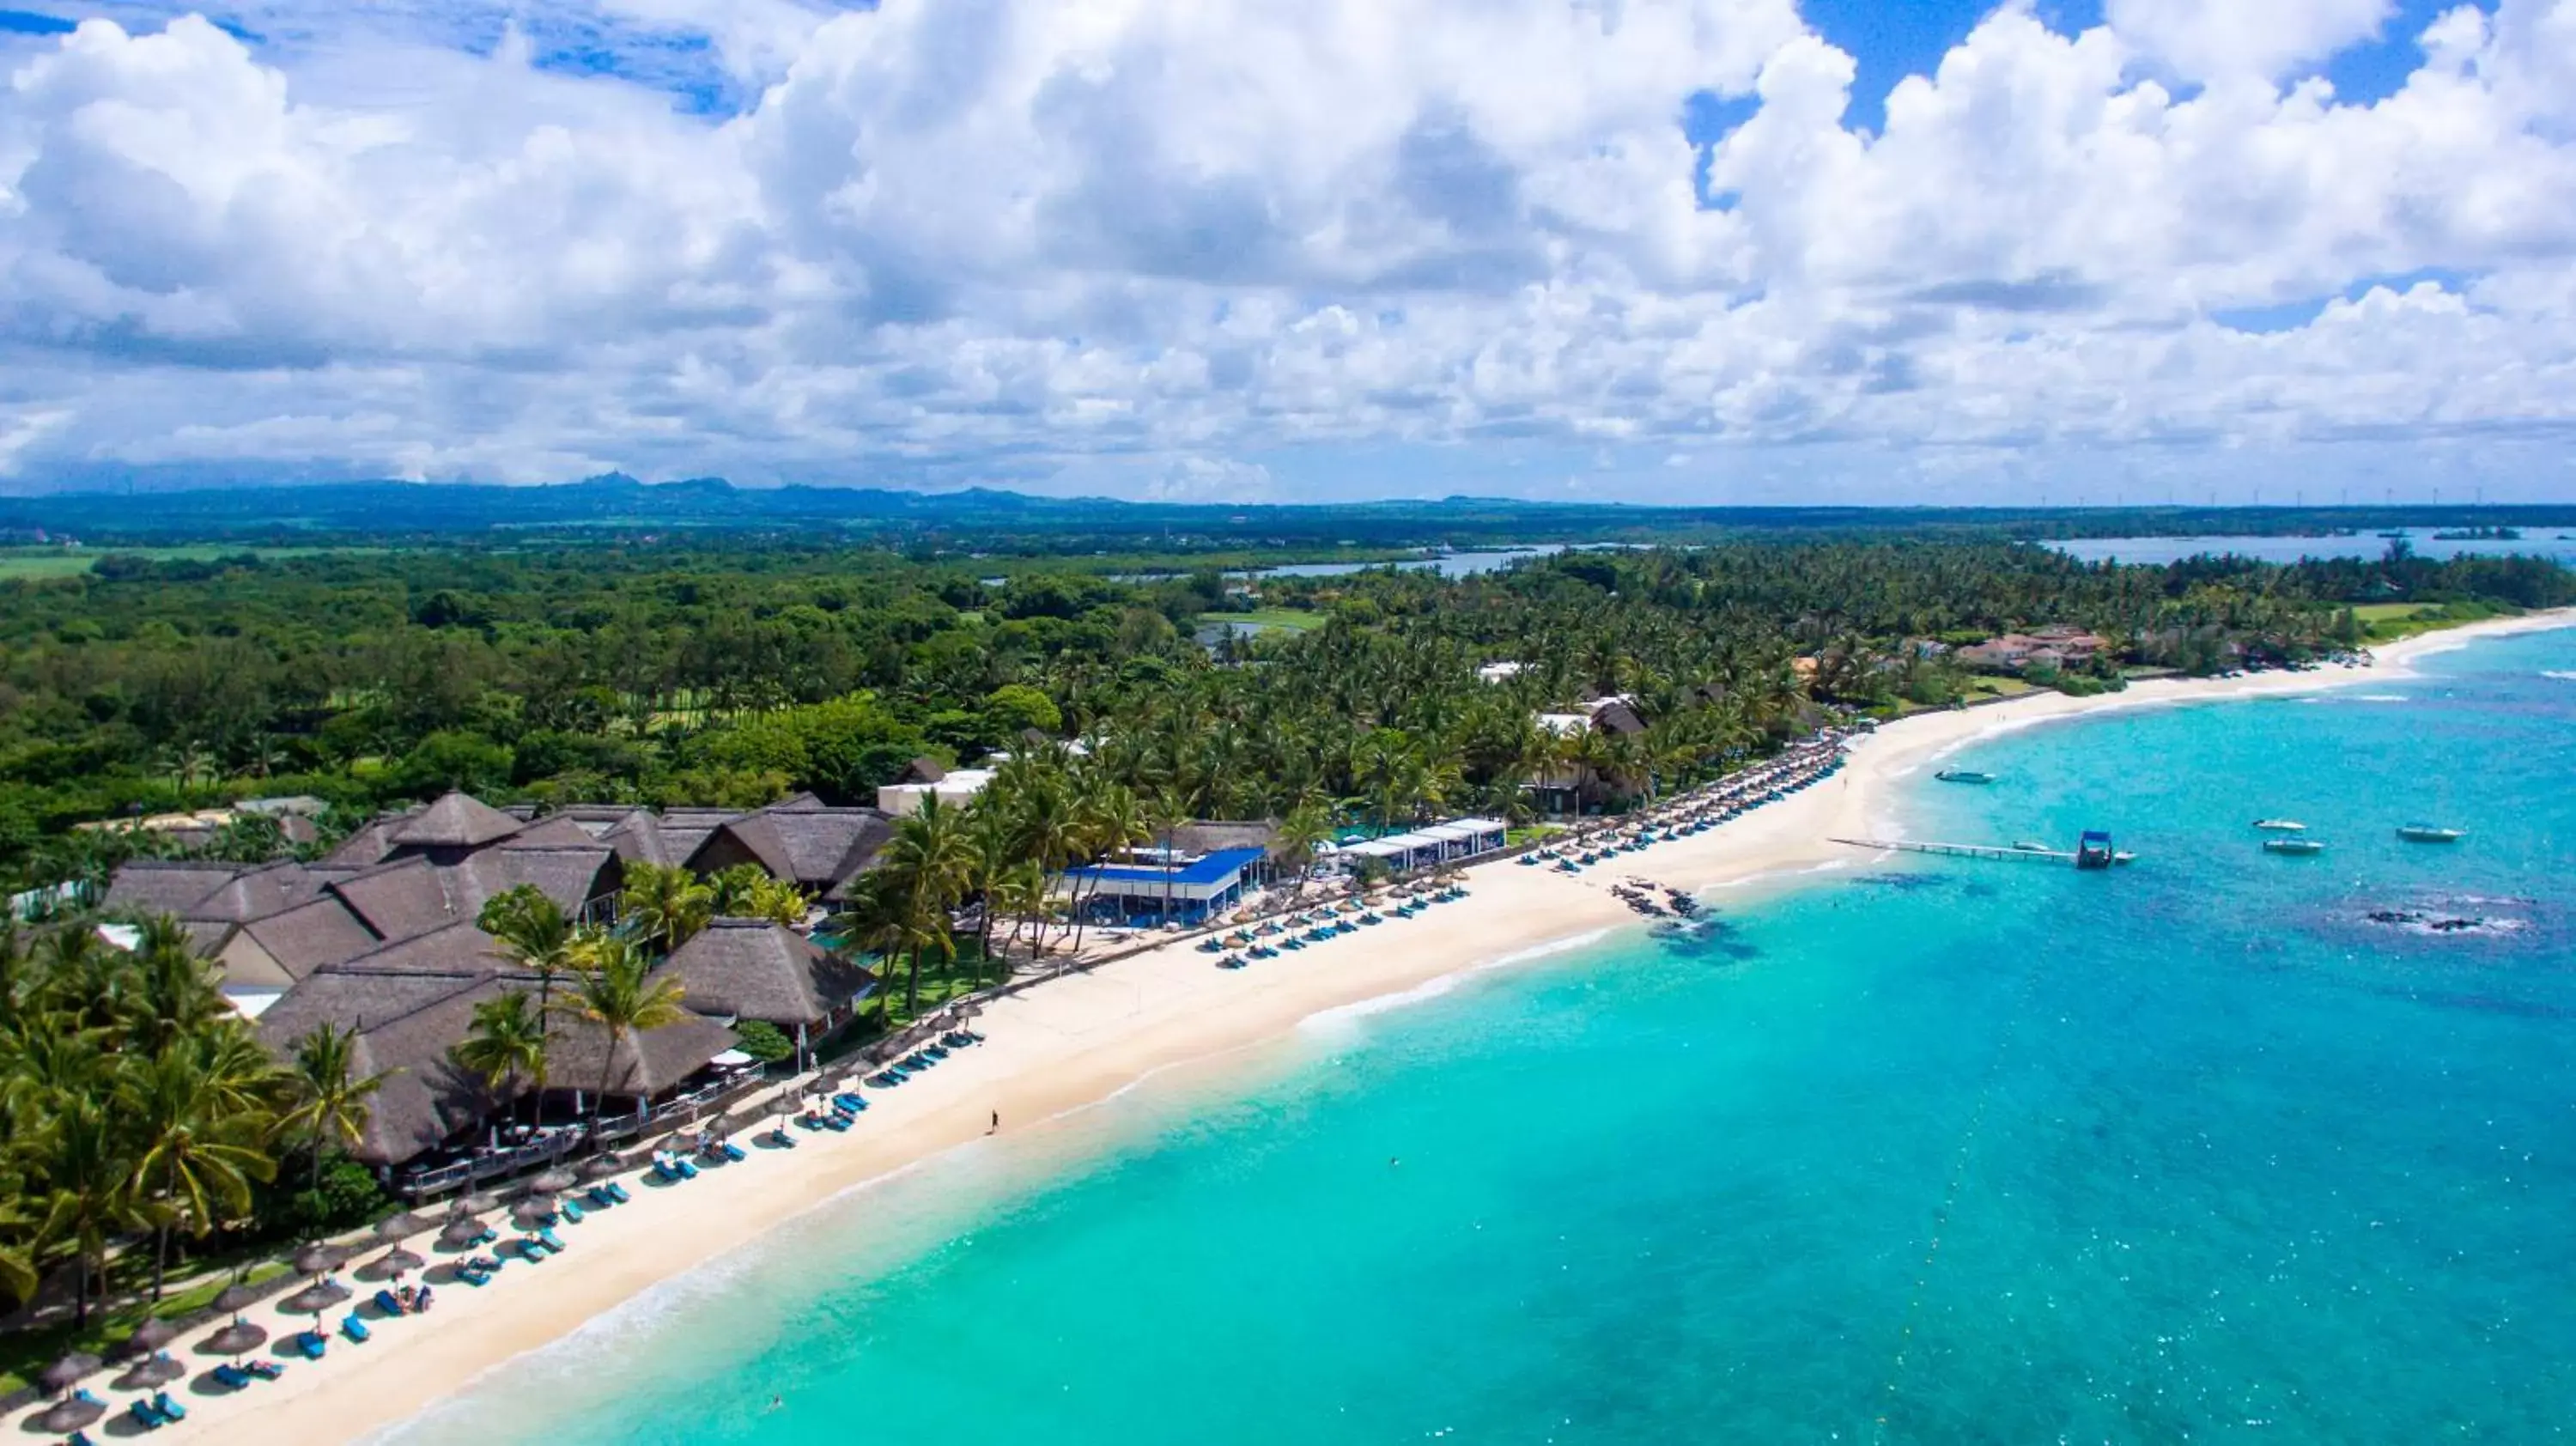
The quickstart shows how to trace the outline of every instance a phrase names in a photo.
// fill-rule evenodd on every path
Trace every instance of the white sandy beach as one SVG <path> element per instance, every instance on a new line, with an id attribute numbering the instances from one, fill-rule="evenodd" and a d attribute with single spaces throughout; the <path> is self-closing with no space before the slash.
<path id="1" fill-rule="evenodd" d="M 870 1093 L 871 1108 L 850 1133 L 797 1132 L 798 1150 L 755 1149 L 750 1160 L 668 1189 L 628 1180 L 635 1201 L 561 1231 L 569 1251 L 541 1265 L 510 1264 L 488 1287 L 440 1286 L 432 1316 L 376 1323 L 370 1344 L 334 1340 L 323 1362 L 290 1364 L 282 1379 L 226 1397 L 173 1388 L 191 1417 L 155 1436 L 207 1442 L 304 1443 L 354 1439 L 407 1418 L 515 1355 L 544 1345 L 662 1281 L 698 1267 L 843 1191 L 983 1136 L 995 1110 L 1009 1135 L 1061 1129 L 1053 1121 L 1158 1070 L 1279 1039 L 1315 1013 L 1391 994 L 1555 940 L 1634 922 L 1608 890 L 1614 876 L 1635 873 L 1694 890 L 1742 884 L 1868 856 L 1828 840 L 1884 831 L 1890 787 L 1971 739 L 2040 721 L 2139 707 L 2312 691 L 2403 676 L 2410 661 L 2488 635 L 2576 625 L 2576 613 L 2560 612 L 2456 629 L 2380 648 L 2378 666 L 2209 682 L 2155 681 L 2089 700 L 2045 693 L 1973 710 L 1916 715 L 1851 743 L 1851 764 L 1833 779 L 1708 833 L 1665 843 L 1579 877 L 1497 862 L 1467 872 L 1474 898 L 1228 973 L 1186 942 L 1115 961 L 990 1004 L 976 1024 L 989 1040 L 895 1090 Z M 209 1325 L 170 1347 L 195 1375 L 217 1361 L 196 1349 Z M 251 1316 L 281 1336 L 307 1324 L 263 1306 Z"/>

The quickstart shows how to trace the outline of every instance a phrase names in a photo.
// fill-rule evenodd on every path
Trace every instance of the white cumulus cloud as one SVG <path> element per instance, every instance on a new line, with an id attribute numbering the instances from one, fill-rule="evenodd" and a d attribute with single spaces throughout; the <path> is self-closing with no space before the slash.
<path id="1" fill-rule="evenodd" d="M 2339 100 L 2315 69 L 2388 23 L 2385 0 L 2112 0 L 2102 27 L 2067 35 L 2012 3 L 1887 98 L 1876 134 L 1849 123 L 1855 63 L 1787 0 L 906 0 L 859 11 L 800 1 L 608 0 L 535 19 L 474 8 L 331 10 L 268 0 L 258 14 L 160 15 L 132 6 L 62 37 L 19 41 L 0 106 L 0 468 L 22 488 L 116 477 L 726 475 L 748 482 L 992 483 L 1172 496 L 1331 495 L 1334 458 L 1419 459 L 1423 492 L 1508 490 L 1583 457 L 1594 487 L 1648 497 L 1747 496 L 1790 485 L 1884 500 L 2056 483 L 2059 499 L 2207 476 L 2235 491 L 2260 466 L 2513 476 L 2576 415 L 2576 0 L 2505 0 L 2438 19 L 2407 84 L 2368 105 Z M 1738 123 L 1698 148 L 1683 117 L 1709 96 Z"/>

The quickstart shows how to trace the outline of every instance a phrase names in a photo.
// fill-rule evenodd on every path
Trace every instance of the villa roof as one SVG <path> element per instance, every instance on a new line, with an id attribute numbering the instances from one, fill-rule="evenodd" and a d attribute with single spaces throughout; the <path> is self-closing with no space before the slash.
<path id="1" fill-rule="evenodd" d="M 411 819 L 412 815 L 402 814 L 374 820 L 354 831 L 324 856 L 322 863 L 336 867 L 363 868 L 382 863 L 392 848 L 391 836 Z"/>
<path id="2" fill-rule="evenodd" d="M 641 862 L 667 867 L 679 862 L 661 822 L 648 812 L 639 810 L 604 833 L 601 841 L 610 845 L 624 862 Z"/>
<path id="3" fill-rule="evenodd" d="M 243 932 L 293 979 L 302 979 L 320 967 L 353 959 L 377 948 L 384 942 L 336 897 L 325 896 L 243 926 Z"/>
<path id="4" fill-rule="evenodd" d="M 525 826 L 522 822 L 458 790 L 447 794 L 405 822 L 389 836 L 396 848 L 479 848 L 510 836 Z"/>
<path id="5" fill-rule="evenodd" d="M 935 784 L 945 779 L 948 771 L 936 761 L 925 756 L 915 758 L 896 780 L 896 784 Z"/>
<path id="6" fill-rule="evenodd" d="M 316 898 L 332 880 L 336 871 L 312 869 L 298 862 L 284 861 L 243 870 L 184 911 L 188 918 L 226 922 L 246 922 L 280 912 Z"/>
<path id="7" fill-rule="evenodd" d="M 472 881 L 467 893 L 478 912 L 483 901 L 514 886 L 533 885 L 569 914 L 576 913 L 592 899 L 613 890 L 623 871 L 617 850 L 610 844 L 584 838 L 576 845 L 524 848 L 516 837 L 501 846 L 473 855 L 456 867 Z"/>
<path id="8" fill-rule="evenodd" d="M 388 941 L 371 950 L 328 967 L 341 972 L 386 973 L 432 973 L 489 976 L 510 968 L 510 959 L 498 941 L 471 922 L 462 922 L 402 939 Z"/>
<path id="9" fill-rule="evenodd" d="M 773 876 L 836 898 L 847 883 L 871 864 L 895 830 L 891 818 L 875 809 L 815 807 L 783 810 L 766 809 L 725 822 L 714 829 L 686 856 L 690 867 L 702 870 L 717 857 L 720 839 L 729 841 Z"/>
<path id="10" fill-rule="evenodd" d="M 180 860 L 136 859 L 117 868 L 100 906 L 107 911 L 143 914 L 182 914 L 243 872 L 242 865 Z"/>
<path id="11" fill-rule="evenodd" d="M 786 1027 L 819 1024 L 834 1011 L 870 993 L 876 981 L 871 971 L 833 955 L 778 924 L 767 920 L 718 918 L 673 953 L 666 966 L 684 985 L 686 1006 L 697 1013 L 739 1019 L 755 1019 Z"/>
<path id="12" fill-rule="evenodd" d="M 550 1085 L 599 1092 L 604 1076 L 606 1095 L 650 1098 L 670 1091 L 737 1041 L 731 1028 L 693 1013 L 670 1025 L 615 1041 L 612 1058 L 610 1034 L 605 1027 L 576 1013 L 559 1020 L 550 1059 Z"/>
<path id="13" fill-rule="evenodd" d="M 297 1042 L 324 1025 L 354 1031 L 352 1074 L 384 1077 L 368 1104 L 365 1126 L 351 1153 L 369 1164 L 396 1164 L 432 1150 L 479 1123 L 494 1096 L 486 1082 L 455 1065 L 448 1051 L 470 1033 L 474 1005 L 505 987 L 495 975 L 464 972 L 422 971 L 360 971 L 334 966 L 315 971 L 272 1003 L 258 1021 L 259 1036 L 275 1054 L 290 1058 Z"/>
<path id="14" fill-rule="evenodd" d="M 559 813 L 529 824 L 500 842 L 499 847 L 505 850 L 545 847 L 588 846 L 597 842 L 596 837 L 577 820 Z"/>
<path id="15" fill-rule="evenodd" d="M 405 939 L 475 918 L 485 897 L 465 870 L 437 866 L 423 858 L 414 857 L 379 866 L 334 883 L 330 889 L 380 936 L 390 940 Z"/>
<path id="16" fill-rule="evenodd" d="M 1599 704 L 1591 713 L 1593 726 L 1602 731 L 1617 735 L 1641 735 L 1646 729 L 1646 724 L 1632 705 L 1624 700 L 1610 699 Z"/>

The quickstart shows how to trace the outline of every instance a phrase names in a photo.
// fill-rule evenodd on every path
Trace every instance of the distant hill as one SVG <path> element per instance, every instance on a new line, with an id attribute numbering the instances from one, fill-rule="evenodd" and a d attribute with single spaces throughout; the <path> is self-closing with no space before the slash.
<path id="1" fill-rule="evenodd" d="M 1171 503 L 1040 496 L 981 488 L 950 492 L 825 487 L 739 488 L 718 477 L 654 484 L 613 474 L 540 487 L 360 480 L 0 498 L 0 536 L 65 533 L 96 544 L 216 540 L 310 542 L 329 537 L 463 542 L 473 535 L 527 531 L 639 538 L 688 528 L 787 533 L 812 541 L 932 541 L 950 548 L 1044 538 L 1051 549 L 1088 541 L 1104 548 L 1156 543 L 1182 548 L 1339 545 L 1384 546 L 1666 538 L 1743 531 L 1843 529 L 1975 530 L 2038 537 L 2364 531 L 2395 525 L 2562 527 L 2576 525 L 2576 507 L 2404 509 L 1957 509 L 1668 507 L 1468 497 L 1321 505 Z"/>

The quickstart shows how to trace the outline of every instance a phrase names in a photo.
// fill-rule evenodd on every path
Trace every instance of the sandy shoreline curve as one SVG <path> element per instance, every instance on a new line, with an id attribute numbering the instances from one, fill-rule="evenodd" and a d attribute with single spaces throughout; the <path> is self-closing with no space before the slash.
<path id="1" fill-rule="evenodd" d="M 872 1094 L 870 1111 L 849 1134 L 799 1133 L 796 1151 L 756 1150 L 750 1160 L 669 1189 L 629 1181 L 635 1200 L 564 1231 L 568 1252 L 541 1265 L 511 1264 L 486 1289 L 442 1285 L 431 1317 L 380 1322 L 364 1346 L 335 1338 L 324 1361 L 293 1363 L 280 1380 L 226 1396 L 173 1387 L 190 1418 L 154 1437 L 251 1445 L 355 1440 L 404 1422 L 509 1360 L 560 1338 L 655 1286 L 755 1242 L 778 1225 L 836 1197 L 985 1136 L 990 1114 L 1033 1138 L 1151 1074 L 1289 1038 L 1306 1019 L 1391 1008 L 1448 976 L 1544 957 L 1558 942 L 1634 924 L 1635 916 L 1608 893 L 1615 876 L 1637 873 L 1690 889 L 1794 887 L 1798 874 L 1872 857 L 1829 839 L 1872 836 L 1887 827 L 1890 792 L 1948 753 L 1991 735 L 2049 721 L 2141 707 L 2295 694 L 2409 677 L 2413 661 L 2490 636 L 2576 626 L 2576 608 L 2453 628 L 2378 648 L 2376 666 L 2214 680 L 2155 680 L 2089 699 L 2043 692 L 1976 709 L 1913 715 L 1849 744 L 1850 764 L 1832 779 L 1705 834 L 1659 844 L 1615 868 L 1574 876 L 1500 862 L 1468 870 L 1472 899 L 1234 972 L 1218 970 L 1186 941 L 1120 960 L 990 1003 L 976 1025 L 989 1040 L 896 1090 Z M 197 1349 L 210 1324 L 169 1347 L 194 1377 L 220 1360 Z M 263 1305 L 250 1316 L 281 1336 L 308 1323 Z"/>

